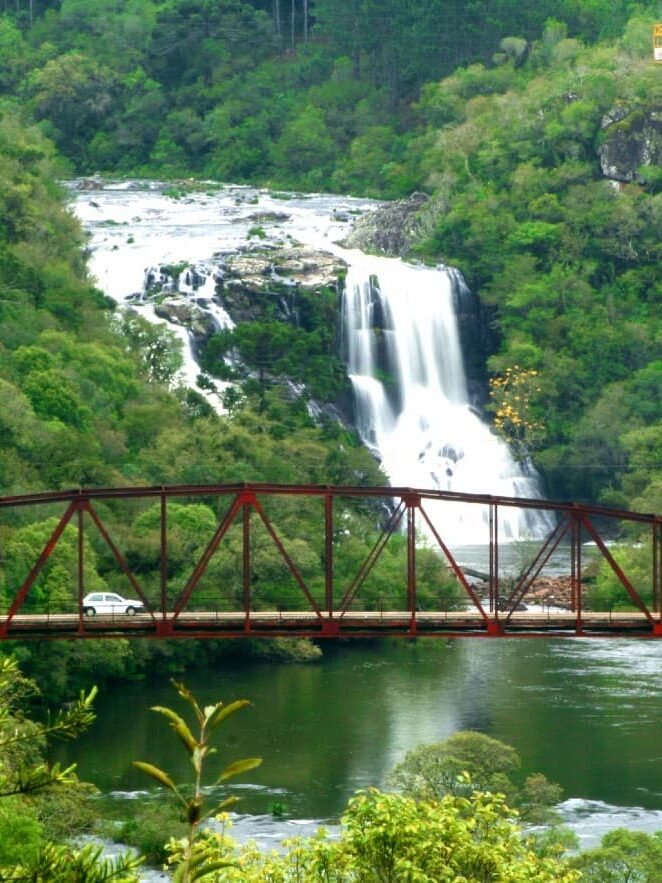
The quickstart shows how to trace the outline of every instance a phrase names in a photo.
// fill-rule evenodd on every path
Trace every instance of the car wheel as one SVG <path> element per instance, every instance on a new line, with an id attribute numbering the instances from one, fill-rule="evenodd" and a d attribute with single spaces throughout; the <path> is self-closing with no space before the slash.
<path id="1" fill-rule="evenodd" d="M 134 615 L 136 612 L 136 608 L 132 606 L 128 606 L 126 610 L 126 614 L 129 615 Z"/>
<path id="2" fill-rule="evenodd" d="M 97 613 L 96 612 L 95 608 L 91 607 L 86 607 L 83 612 L 85 616 L 93 616 Z"/>

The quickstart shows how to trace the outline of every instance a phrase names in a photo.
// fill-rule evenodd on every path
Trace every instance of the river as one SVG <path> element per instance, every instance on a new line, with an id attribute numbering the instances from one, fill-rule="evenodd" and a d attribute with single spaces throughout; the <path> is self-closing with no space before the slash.
<path id="1" fill-rule="evenodd" d="M 303 665 L 270 663 L 232 664 L 213 670 L 190 672 L 184 680 L 203 703 L 247 697 L 254 705 L 229 721 L 221 734 L 219 765 L 242 756 L 261 755 L 265 764 L 247 776 L 247 783 L 231 785 L 228 790 L 240 796 L 244 829 L 265 828 L 265 817 L 277 803 L 285 807 L 289 820 L 335 820 L 355 789 L 382 785 L 387 772 L 414 746 L 444 739 L 459 729 L 476 729 L 514 746 L 521 755 L 523 771 L 540 771 L 563 786 L 567 799 L 560 809 L 585 845 L 593 844 L 605 830 L 622 824 L 650 831 L 662 829 L 662 770 L 660 743 L 662 716 L 659 676 L 662 649 L 657 641 L 576 639 L 572 640 L 460 639 L 453 641 L 422 640 L 327 647 L 322 663 Z M 150 787 L 148 778 L 130 766 L 133 759 L 149 760 L 174 773 L 181 782 L 190 778 L 190 763 L 163 718 L 148 709 L 156 704 L 185 709 L 166 678 L 130 684 L 109 689 L 98 701 L 98 718 L 92 730 L 73 745 L 59 746 L 58 759 L 78 762 L 80 775 L 121 801 Z"/>
<path id="2" fill-rule="evenodd" d="M 560 808 L 584 846 L 593 844 L 606 829 L 621 825 L 652 831 L 662 828 L 661 699 L 659 681 L 662 648 L 659 642 L 615 640 L 466 640 L 327 645 L 323 662 L 304 666 L 274 663 L 230 664 L 213 671 L 192 671 L 185 679 L 202 703 L 248 697 L 255 705 L 227 723 L 220 761 L 257 754 L 264 757 L 264 766 L 249 775 L 249 782 L 228 788 L 242 797 L 240 825 L 247 833 L 308 830 L 303 821 L 336 820 L 355 789 L 382 785 L 388 771 L 416 744 L 441 740 L 462 729 L 477 729 L 516 747 L 526 772 L 540 771 L 564 787 L 567 799 Z M 188 260 L 212 272 L 214 252 L 244 245 L 255 208 L 286 211 L 289 216 L 287 234 L 319 246 L 330 246 L 347 228 L 348 216 L 370 208 L 370 202 L 326 197 L 299 197 L 282 201 L 265 192 L 242 187 L 194 193 L 180 200 L 170 199 L 155 185 L 124 184 L 74 194 L 75 210 L 90 231 L 91 267 L 102 288 L 119 302 L 141 289 L 147 267 Z M 73 745 L 58 746 L 57 760 L 78 762 L 80 775 L 119 800 L 133 798 L 150 785 L 131 765 L 131 760 L 150 760 L 186 781 L 191 767 L 163 719 L 147 710 L 153 705 L 178 703 L 167 677 L 156 675 L 147 682 L 127 684 L 106 690 L 97 703 L 98 719 L 91 732 Z M 184 381 L 194 383 L 198 370 L 188 350 Z M 286 809 L 286 820 L 273 823 L 269 814 L 276 804 Z"/>

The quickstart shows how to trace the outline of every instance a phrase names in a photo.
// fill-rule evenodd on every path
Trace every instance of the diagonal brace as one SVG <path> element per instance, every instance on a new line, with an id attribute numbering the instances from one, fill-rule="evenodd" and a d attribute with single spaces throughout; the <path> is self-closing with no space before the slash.
<path id="1" fill-rule="evenodd" d="M 89 513 L 97 528 L 101 536 L 106 543 L 112 553 L 120 568 L 128 579 L 133 589 L 144 604 L 152 619 L 156 622 L 156 619 L 152 610 L 152 606 L 146 597 L 142 589 L 135 576 L 127 565 L 126 561 L 114 542 L 98 514 L 92 505 L 88 502 L 85 507 Z"/>
<path id="2" fill-rule="evenodd" d="M 522 599 L 569 531 L 571 524 L 570 518 L 566 515 L 554 528 L 548 536 L 535 557 L 521 576 L 518 582 L 505 602 L 506 607 L 510 606 L 505 619 L 508 623 L 513 613 Z"/>
<path id="3" fill-rule="evenodd" d="M 440 535 L 424 509 L 420 506 L 420 511 L 433 534 L 439 546 L 446 557 L 451 568 L 467 594 L 487 625 L 491 622 L 478 597 L 474 590 L 467 580 L 462 570 L 455 560 L 449 549 L 442 539 Z"/>
<path id="4" fill-rule="evenodd" d="M 354 580 L 346 592 L 339 606 L 340 618 L 342 618 L 351 605 L 359 589 L 371 571 L 382 552 L 388 540 L 397 528 L 407 507 L 405 500 L 401 499 L 399 505 L 390 517 L 377 541 L 362 564 Z"/>
<path id="5" fill-rule="evenodd" d="M 67 525 L 80 506 L 84 506 L 84 501 L 74 500 L 69 505 L 53 531 L 38 559 L 20 588 L 8 612 L 5 622 L 0 628 L 5 634 L 16 613 L 21 607 L 30 589 L 33 585 L 47 560 L 51 555 Z"/>
<path id="6" fill-rule="evenodd" d="M 581 521 L 595 541 L 603 556 L 607 561 L 615 574 L 627 591 L 633 602 L 646 617 L 651 625 L 654 626 L 655 622 L 647 607 L 633 586 L 624 572 L 617 563 L 602 539 L 594 527 L 587 515 L 583 515 Z"/>

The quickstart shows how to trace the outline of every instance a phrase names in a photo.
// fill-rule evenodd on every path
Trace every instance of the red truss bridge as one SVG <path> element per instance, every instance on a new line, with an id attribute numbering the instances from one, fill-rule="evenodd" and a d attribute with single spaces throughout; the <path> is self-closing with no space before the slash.
<path id="1" fill-rule="evenodd" d="M 662 516 L 559 502 L 403 488 L 245 484 L 84 489 L 0 498 L 0 639 L 135 637 L 168 638 L 306 637 L 313 638 L 582 636 L 662 637 Z M 485 535 L 474 540 L 484 544 L 485 566 L 483 573 L 463 564 L 463 550 L 453 546 L 438 524 L 449 524 L 466 507 L 482 506 Z M 549 532 L 543 539 L 506 546 L 499 526 L 512 509 L 548 513 Z M 111 591 L 138 602 L 129 611 L 105 613 L 83 605 L 86 595 Z M 556 581 L 565 581 L 565 598 L 531 599 L 553 563 Z M 609 602 L 596 600 L 594 579 L 599 569 L 612 583 Z M 514 549 L 521 559 L 515 572 L 504 570 L 503 561 Z M 182 513 L 197 513 L 200 524 L 183 530 Z M 380 525 L 367 542 L 365 524 Z M 362 544 L 355 542 L 361 512 Z"/>

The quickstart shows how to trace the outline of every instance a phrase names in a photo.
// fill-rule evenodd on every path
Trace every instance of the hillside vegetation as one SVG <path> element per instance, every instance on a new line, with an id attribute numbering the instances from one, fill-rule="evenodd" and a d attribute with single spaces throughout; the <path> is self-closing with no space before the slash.
<path id="1" fill-rule="evenodd" d="M 658 115 L 662 104 L 661 68 L 651 60 L 649 20 L 633 18 L 617 43 L 586 48 L 558 24 L 550 23 L 521 70 L 506 62 L 495 67 L 472 66 L 424 89 L 419 108 L 428 121 L 427 133 L 416 141 L 432 195 L 426 238 L 417 248 L 422 255 L 457 265 L 485 303 L 491 304 L 500 342 L 488 365 L 520 399 L 496 387 L 495 407 L 515 405 L 514 417 L 502 412 L 501 428 L 506 436 L 530 442 L 552 493 L 563 498 L 597 500 L 661 511 L 660 472 L 662 465 L 662 292 L 660 276 L 662 209 L 660 167 L 662 135 L 658 127 L 652 161 L 641 165 L 628 184 L 605 180 L 598 157 L 599 148 L 615 138 L 634 138 L 641 117 Z"/>

